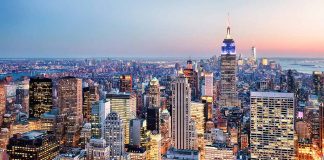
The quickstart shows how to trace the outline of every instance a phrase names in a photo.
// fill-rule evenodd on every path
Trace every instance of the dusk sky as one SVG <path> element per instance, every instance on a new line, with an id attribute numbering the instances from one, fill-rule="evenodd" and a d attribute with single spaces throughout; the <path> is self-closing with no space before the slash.
<path id="1" fill-rule="evenodd" d="M 171 57 L 210 57 L 214 55 L 220 56 L 220 48 L 226 33 L 227 21 L 227 15 L 229 11 L 232 36 L 236 42 L 237 54 L 242 53 L 243 57 L 249 55 L 251 46 L 256 46 L 258 56 L 274 57 L 278 56 L 285 57 L 324 57 L 324 0 L 308 0 L 226 0 L 162 0 L 158 1 L 144 0 L 58 0 L 51 1 L 37 0 L 5 0 L 0 2 L 0 57 L 10 58 L 77 57 L 160 57 L 164 56 Z"/>

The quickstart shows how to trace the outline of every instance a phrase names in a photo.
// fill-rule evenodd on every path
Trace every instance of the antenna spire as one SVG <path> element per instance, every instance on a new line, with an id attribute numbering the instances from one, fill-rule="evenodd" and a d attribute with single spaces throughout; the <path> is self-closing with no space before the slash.
<path id="1" fill-rule="evenodd" d="M 228 24 L 227 28 L 227 32 L 226 39 L 230 39 L 231 38 L 230 33 L 230 26 L 229 13 L 228 13 L 227 26 Z"/>

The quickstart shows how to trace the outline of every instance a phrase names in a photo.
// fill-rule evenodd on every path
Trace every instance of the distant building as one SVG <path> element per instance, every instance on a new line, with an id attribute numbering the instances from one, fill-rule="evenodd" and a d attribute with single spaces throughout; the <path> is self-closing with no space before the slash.
<path id="1" fill-rule="evenodd" d="M 283 159 L 295 159 L 295 151 L 294 132 L 295 134 L 294 125 L 295 110 L 294 93 L 262 92 L 251 92 L 251 101 L 250 99 L 251 107 L 250 142 L 251 148 L 251 159 L 268 159 L 272 158 Z"/>
<path id="2" fill-rule="evenodd" d="M 46 131 L 40 131 L 35 130 L 21 134 L 17 134 L 10 138 L 9 143 L 7 147 L 7 152 L 9 155 L 10 159 L 16 159 L 33 160 L 37 159 L 50 160 L 54 159 L 58 154 L 59 150 L 59 145 L 56 141 L 53 135 L 47 134 Z"/>
<path id="3" fill-rule="evenodd" d="M 131 93 L 132 91 L 132 76 L 130 75 L 121 75 L 119 81 L 120 79 L 119 86 L 120 84 L 119 89 L 119 91 L 122 92 L 126 92 Z"/>
<path id="4" fill-rule="evenodd" d="M 29 84 L 29 117 L 32 118 L 40 118 L 41 114 L 42 114 L 51 110 L 52 106 L 52 80 L 47 78 L 31 78 Z"/>

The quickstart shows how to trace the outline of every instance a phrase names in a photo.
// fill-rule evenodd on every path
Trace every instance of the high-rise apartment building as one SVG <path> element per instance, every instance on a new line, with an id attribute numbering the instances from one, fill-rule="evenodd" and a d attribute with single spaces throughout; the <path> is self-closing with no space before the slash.
<path id="1" fill-rule="evenodd" d="M 64 117 L 66 117 L 66 119 L 63 124 L 65 129 L 63 135 L 64 133 L 63 141 L 66 146 L 72 146 L 74 147 L 78 145 L 80 136 L 80 131 L 83 117 L 82 110 L 82 80 L 78 78 L 72 77 L 63 77 L 65 78 L 61 78 L 58 82 L 58 106 L 60 110 L 60 115 Z"/>
<path id="2" fill-rule="evenodd" d="M 294 110 L 295 106 L 293 93 L 262 92 L 251 92 L 251 97 L 250 101 L 251 109 L 250 140 L 251 148 L 251 159 L 271 159 L 269 158 L 278 159 L 295 159 L 294 127 Z"/>
<path id="3" fill-rule="evenodd" d="M 121 75 L 119 81 L 120 79 L 119 86 L 120 84 L 119 89 L 119 91 L 122 92 L 127 92 L 131 93 L 132 91 L 132 76 L 130 75 Z"/>
<path id="4" fill-rule="evenodd" d="M 29 84 L 29 117 L 32 118 L 40 118 L 40 115 L 46 112 L 49 112 L 52 108 L 52 80 L 47 78 L 31 78 Z"/>
<path id="5" fill-rule="evenodd" d="M 17 134 L 10 138 L 9 143 L 7 146 L 7 152 L 9 155 L 10 159 L 37 160 L 51 160 L 55 158 L 58 154 L 59 152 L 59 145 L 55 139 L 54 136 L 55 135 L 47 134 L 46 131 L 40 131 L 34 130 L 32 131 L 21 134 Z"/>
<path id="6" fill-rule="evenodd" d="M 103 135 L 102 131 L 103 129 L 104 123 L 106 119 L 106 118 L 110 112 L 110 102 L 103 101 L 99 101 L 92 104 L 91 111 L 91 116 L 90 120 L 91 126 L 91 134 L 92 138 L 98 138 L 98 139 L 102 137 Z"/>
<path id="7" fill-rule="evenodd" d="M 230 34 L 230 28 L 228 25 L 227 29 L 227 33 L 226 37 L 223 42 L 221 55 L 221 68 L 220 66 L 221 72 L 221 80 L 220 103 L 221 107 L 224 107 L 231 106 L 229 107 L 238 106 L 238 98 L 236 86 L 236 82 L 237 62 L 236 57 L 235 44 L 233 39 Z"/>
<path id="8" fill-rule="evenodd" d="M 171 87 L 172 91 L 172 141 L 172 145 L 177 149 L 189 149 L 190 147 L 189 125 L 191 118 L 191 109 L 190 111 L 191 103 L 191 92 L 190 85 L 187 78 L 181 75 L 180 76 L 176 78 L 173 82 Z"/>

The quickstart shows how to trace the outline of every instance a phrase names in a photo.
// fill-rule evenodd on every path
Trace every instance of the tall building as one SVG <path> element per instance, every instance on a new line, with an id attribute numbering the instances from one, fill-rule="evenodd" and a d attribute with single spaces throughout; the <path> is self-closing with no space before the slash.
<path id="1" fill-rule="evenodd" d="M 52 108 L 52 80 L 47 78 L 31 78 L 29 84 L 29 117 L 32 118 L 40 118 L 40 115 L 46 112 L 49 112 Z"/>
<path id="2" fill-rule="evenodd" d="M 102 137 L 103 135 L 102 131 L 103 129 L 104 123 L 110 111 L 110 104 L 109 100 L 108 102 L 102 101 L 98 101 L 100 102 L 93 103 L 91 109 L 91 116 L 90 120 L 91 126 L 91 134 L 92 138 L 98 138 L 98 139 Z"/>
<path id="3" fill-rule="evenodd" d="M 321 103 L 319 110 L 320 114 L 319 118 L 320 124 L 320 140 L 319 144 L 320 143 L 319 147 L 321 151 L 321 156 L 324 157 L 324 103 Z"/>
<path id="4" fill-rule="evenodd" d="M 132 76 L 130 75 L 121 75 L 119 81 L 120 79 L 119 86 L 120 84 L 119 89 L 119 91 L 122 92 L 127 92 L 131 93 L 132 91 Z"/>
<path id="5" fill-rule="evenodd" d="M 188 83 L 188 79 L 180 75 L 180 76 L 175 79 L 172 84 L 172 135 L 172 145 L 177 149 L 189 149 L 190 147 L 189 125 L 191 117 L 191 109 L 190 111 L 191 103 L 191 97 L 190 99 L 191 93 L 190 84 Z"/>
<path id="6" fill-rule="evenodd" d="M 159 86 L 160 87 L 158 79 L 156 79 L 155 77 L 150 81 L 149 86 L 149 107 L 153 107 L 160 108 L 160 90 Z"/>
<path id="7" fill-rule="evenodd" d="M 107 98 L 110 102 L 111 111 L 117 113 L 123 121 L 124 122 L 123 125 L 125 133 L 124 136 L 125 144 L 129 144 L 129 126 L 130 120 L 135 118 L 136 116 L 136 97 L 134 94 L 122 92 L 111 92 L 107 94 Z"/>
<path id="8" fill-rule="evenodd" d="M 29 114 L 29 81 L 21 81 L 23 82 L 19 82 L 18 86 L 17 84 L 16 95 L 16 102 L 14 103 L 18 104 L 21 104 L 22 108 L 22 111 L 28 114 Z"/>
<path id="9" fill-rule="evenodd" d="M 105 121 L 104 132 L 104 138 L 106 141 L 107 145 L 109 148 L 109 159 L 120 159 L 120 158 L 124 153 L 124 132 L 123 121 L 121 117 L 119 116 L 117 112 L 112 112 L 110 113 L 109 113 Z"/>
<path id="10" fill-rule="evenodd" d="M 132 119 L 130 122 L 130 141 L 129 145 L 136 147 L 144 147 L 148 141 L 149 131 L 148 133 L 147 126 L 147 121 L 143 119 Z"/>
<path id="11" fill-rule="evenodd" d="M 230 34 L 230 28 L 228 25 L 227 29 L 227 33 L 226 37 L 223 42 L 221 55 L 221 68 L 220 66 L 221 72 L 221 80 L 220 103 L 221 107 L 234 106 L 238 106 L 238 98 L 236 86 L 236 80 L 237 64 L 236 57 L 235 44 L 233 39 Z"/>
<path id="12" fill-rule="evenodd" d="M 188 83 L 190 84 L 191 92 L 191 100 L 195 100 L 198 99 L 199 95 L 199 84 L 198 75 L 197 71 L 193 69 L 192 65 L 192 61 L 190 60 L 188 60 L 187 63 L 187 69 L 186 67 L 183 71 L 184 76 L 188 79 Z"/>
<path id="13" fill-rule="evenodd" d="M 147 122 L 149 122 L 147 125 L 147 129 L 153 132 L 153 131 L 157 131 L 159 134 L 160 122 L 160 108 L 161 104 L 160 99 L 160 94 L 159 81 L 155 78 L 153 78 L 150 82 L 149 87 L 148 100 L 147 117 Z"/>
<path id="14" fill-rule="evenodd" d="M 203 135 L 204 133 L 205 118 L 204 117 L 204 104 L 202 103 L 195 102 L 191 102 L 190 113 L 191 111 L 191 116 L 192 120 L 196 121 L 195 122 L 197 133 L 198 134 L 199 134 Z"/>
<path id="15" fill-rule="evenodd" d="M 3 83 L 2 85 L 0 81 L 0 126 L 2 126 L 4 118 L 3 118 L 6 112 L 6 94 L 5 89 Z"/>
<path id="16" fill-rule="evenodd" d="M 147 125 L 147 129 L 151 131 L 155 131 L 159 132 L 160 128 L 160 109 L 156 107 L 151 107 L 147 108 L 147 122 L 150 122 Z"/>
<path id="17" fill-rule="evenodd" d="M 314 71 L 313 74 L 313 82 L 314 94 L 317 95 L 320 99 L 320 100 L 324 102 L 324 72 L 316 71 Z"/>
<path id="18" fill-rule="evenodd" d="M 99 95 L 98 86 L 94 85 L 91 86 L 83 88 L 83 117 L 86 122 L 88 122 L 90 121 L 91 113 L 91 105 L 94 103 L 99 101 Z"/>
<path id="19" fill-rule="evenodd" d="M 64 123 L 64 133 L 63 141 L 66 146 L 73 147 L 77 146 L 79 142 L 80 134 L 80 130 L 82 123 L 83 116 L 82 111 L 82 80 L 74 77 L 63 77 L 65 78 L 61 78 L 58 82 L 58 106 L 60 110 L 60 114 L 65 117 L 66 117 L 66 121 Z"/>
<path id="20" fill-rule="evenodd" d="M 294 132 L 294 112 L 295 106 L 293 93 L 262 92 L 251 92 L 251 97 L 250 101 L 251 109 L 250 135 L 251 155 L 251 159 L 295 159 Z"/>
<path id="21" fill-rule="evenodd" d="M 212 98 L 213 94 L 213 73 L 211 72 L 205 72 L 204 75 L 204 84 L 202 94 L 203 92 L 202 96 L 211 96 Z"/>
<path id="22" fill-rule="evenodd" d="M 207 121 L 212 119 L 213 117 L 213 97 L 206 96 L 203 96 L 202 98 L 201 96 L 201 100 L 204 105 L 204 114 L 205 122 L 207 122 Z"/>
<path id="23" fill-rule="evenodd" d="M 51 160 L 55 158 L 58 154 L 59 152 L 59 145 L 56 140 L 55 141 L 54 135 L 47 134 L 46 131 L 40 131 L 35 130 L 21 134 L 15 134 L 11 139 L 10 137 L 9 143 L 7 146 L 7 152 L 9 155 L 10 159 L 36 160 Z"/>
<path id="24" fill-rule="evenodd" d="M 160 154 L 161 146 L 161 134 L 160 134 L 156 132 L 152 132 L 149 137 L 149 140 L 147 148 L 148 148 L 147 151 L 147 159 L 150 160 L 161 160 L 161 152 Z"/>
<path id="25" fill-rule="evenodd" d="M 91 141 L 88 143 L 86 148 L 87 152 L 87 160 L 107 160 L 109 157 L 109 148 L 110 147 L 106 146 L 106 142 L 105 139 L 93 139 L 95 138 L 89 140 Z"/>

